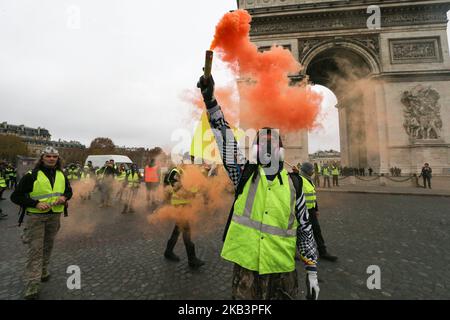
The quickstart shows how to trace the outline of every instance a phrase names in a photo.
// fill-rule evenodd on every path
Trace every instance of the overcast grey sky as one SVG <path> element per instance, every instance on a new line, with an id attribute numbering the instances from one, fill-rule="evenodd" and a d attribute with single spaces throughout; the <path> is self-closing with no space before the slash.
<path id="1" fill-rule="evenodd" d="M 192 130 L 194 126 L 189 107 L 179 98 L 185 89 L 194 89 L 204 62 L 204 53 L 209 47 L 217 23 L 227 11 L 236 9 L 236 0 L 155 1 L 141 0 L 39 0 L 0 0 L 0 98 L 1 114 L 0 121 L 34 127 L 42 126 L 50 130 L 53 139 L 76 140 L 88 145 L 93 138 L 101 136 L 110 137 L 117 145 L 153 147 L 157 146 L 169 147 L 172 132 L 180 128 Z M 331 108 L 332 102 L 323 108 L 328 111 L 323 124 L 324 130 L 320 130 L 311 137 L 310 150 L 339 148 L 337 111 Z M 232 81 L 231 75 L 217 65 L 214 71 L 217 84 Z"/>

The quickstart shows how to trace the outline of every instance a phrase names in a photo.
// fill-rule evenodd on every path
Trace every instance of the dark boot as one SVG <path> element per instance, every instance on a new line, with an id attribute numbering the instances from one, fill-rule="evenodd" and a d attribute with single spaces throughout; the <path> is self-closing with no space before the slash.
<path id="1" fill-rule="evenodd" d="M 41 280 L 43 282 L 47 282 L 49 281 L 51 276 L 48 270 L 46 268 L 45 271 L 44 269 L 42 273 Z"/>
<path id="2" fill-rule="evenodd" d="M 125 214 L 126 214 L 128 210 L 128 205 L 125 205 L 123 211 L 120 213 Z"/>
<path id="3" fill-rule="evenodd" d="M 179 225 L 175 225 L 174 229 L 170 238 L 167 243 L 166 249 L 164 255 L 165 258 L 171 261 L 179 262 L 180 258 L 173 253 L 173 251 L 177 242 L 179 236 L 180 230 L 178 226 Z"/>
<path id="4" fill-rule="evenodd" d="M 180 258 L 171 251 L 166 250 L 164 254 L 164 257 L 169 260 L 171 261 L 178 262 L 180 261 Z"/>
<path id="5" fill-rule="evenodd" d="M 333 262 L 337 261 L 338 257 L 336 256 L 334 256 L 328 253 L 329 252 L 325 252 L 319 255 L 319 259 L 321 259 Z"/>
<path id="6" fill-rule="evenodd" d="M 194 268 L 192 269 L 197 269 L 204 265 L 205 263 L 205 262 L 201 260 L 196 257 L 192 258 L 192 259 L 188 261 L 189 267 Z"/>
<path id="7" fill-rule="evenodd" d="M 188 261 L 189 267 L 194 268 L 192 269 L 197 269 L 205 264 L 205 262 L 197 258 L 195 252 L 195 246 L 193 245 L 189 245 L 191 246 L 186 246 L 186 248 L 188 256 Z"/>
<path id="8" fill-rule="evenodd" d="M 134 209 L 131 205 L 129 208 L 129 211 L 127 212 L 131 213 L 135 213 Z"/>
<path id="9" fill-rule="evenodd" d="M 40 284 L 36 282 L 29 282 L 26 286 L 24 297 L 25 300 L 35 300 L 39 299 L 40 288 Z"/>

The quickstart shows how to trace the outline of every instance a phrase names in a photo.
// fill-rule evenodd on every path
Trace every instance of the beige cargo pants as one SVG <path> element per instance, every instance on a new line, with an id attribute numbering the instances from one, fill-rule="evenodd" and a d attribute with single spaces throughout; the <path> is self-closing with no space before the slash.
<path id="1" fill-rule="evenodd" d="M 47 273 L 47 269 L 49 264 L 54 242 L 56 235 L 60 228 L 60 222 L 61 214 L 29 214 L 26 218 L 25 228 L 23 234 L 23 242 L 28 246 L 25 272 L 24 279 L 27 285 L 34 283 L 40 283 L 42 275 Z"/>

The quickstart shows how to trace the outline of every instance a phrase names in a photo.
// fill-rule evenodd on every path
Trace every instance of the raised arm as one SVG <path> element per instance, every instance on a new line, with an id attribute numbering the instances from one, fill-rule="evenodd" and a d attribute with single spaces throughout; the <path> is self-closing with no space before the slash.
<path id="1" fill-rule="evenodd" d="M 236 189 L 246 161 L 245 157 L 239 148 L 233 132 L 225 118 L 223 113 L 214 96 L 214 81 L 211 75 L 206 81 L 204 77 L 200 78 L 198 85 L 201 91 L 207 109 L 209 122 L 217 143 L 222 159 L 225 168 Z"/>

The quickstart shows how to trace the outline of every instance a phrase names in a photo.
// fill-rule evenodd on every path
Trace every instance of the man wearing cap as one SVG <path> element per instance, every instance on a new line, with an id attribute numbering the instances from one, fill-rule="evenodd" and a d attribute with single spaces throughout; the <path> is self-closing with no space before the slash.
<path id="1" fill-rule="evenodd" d="M 60 228 L 60 219 L 61 215 L 65 210 L 67 202 L 72 196 L 72 190 L 69 181 L 62 171 L 61 159 L 58 150 L 52 147 L 47 147 L 42 151 L 41 156 L 35 168 L 23 176 L 11 197 L 12 202 L 22 207 L 26 216 L 26 223 L 22 237 L 24 244 L 28 245 L 26 268 L 24 277 L 26 282 L 25 299 L 38 299 L 40 290 L 40 283 L 49 281 L 50 275 L 48 267 L 53 246 L 56 235 Z"/>
<path id="2" fill-rule="evenodd" d="M 315 185 L 312 181 L 312 177 L 314 173 L 314 166 L 310 163 L 307 162 L 302 164 L 301 169 L 300 175 L 303 181 L 303 191 L 305 196 L 306 204 L 309 214 L 309 219 L 312 225 L 313 232 L 319 253 L 319 258 L 333 262 L 337 260 L 337 257 L 329 254 L 326 247 L 325 242 L 322 235 L 320 224 L 318 219 L 319 215 Z M 297 168 L 294 168 L 294 172 L 298 172 Z"/>

